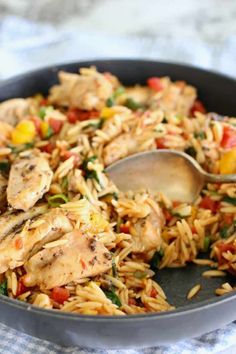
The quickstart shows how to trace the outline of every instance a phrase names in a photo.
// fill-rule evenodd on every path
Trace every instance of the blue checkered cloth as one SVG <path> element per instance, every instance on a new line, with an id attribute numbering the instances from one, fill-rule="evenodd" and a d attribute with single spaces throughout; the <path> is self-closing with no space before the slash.
<path id="1" fill-rule="evenodd" d="M 184 41 L 180 38 L 171 39 L 165 38 L 146 38 L 104 35 L 100 33 L 85 32 L 80 31 L 79 35 L 71 31 L 56 29 L 49 25 L 35 23 L 14 17 L 8 17 L 0 20 L 0 80 L 25 71 L 51 64 L 55 64 L 63 60 L 65 62 L 107 57 L 146 58 L 189 63 L 224 72 L 236 77 L 235 55 L 236 49 L 236 36 L 228 39 L 218 47 L 210 46 L 197 38 L 193 41 Z M 188 340 L 166 347 L 152 348 L 141 350 L 93 350 L 82 348 L 65 348 L 49 342 L 38 339 L 12 329 L 0 323 L 0 354 L 60 354 L 64 353 L 73 354 L 92 353 L 101 354 L 105 353 L 114 354 L 122 353 L 139 354 L 206 354 L 223 352 L 229 354 L 236 354 L 236 349 L 227 349 L 236 345 L 236 325 L 234 323 L 196 339 Z"/>
<path id="2" fill-rule="evenodd" d="M 235 354 L 236 334 L 236 324 L 233 323 L 223 328 L 205 335 L 199 338 L 183 341 L 170 346 L 164 346 L 146 349 L 112 350 L 89 349 L 80 347 L 73 347 L 65 348 L 50 342 L 41 340 L 37 338 L 27 335 L 1 324 L 0 325 L 0 354 L 66 354 L 126 354 L 196 354 L 216 354 L 221 353 L 223 349 L 226 354 Z"/>

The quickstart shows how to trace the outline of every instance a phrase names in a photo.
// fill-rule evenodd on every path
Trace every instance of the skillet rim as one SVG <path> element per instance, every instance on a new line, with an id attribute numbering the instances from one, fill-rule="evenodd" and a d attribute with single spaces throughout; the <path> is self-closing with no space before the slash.
<path id="1" fill-rule="evenodd" d="M 146 319 L 162 319 L 164 320 L 169 318 L 182 316 L 188 314 L 193 314 L 206 308 L 210 308 L 220 306 L 221 304 L 230 302 L 236 300 L 236 293 L 232 292 L 218 297 L 216 296 L 209 299 L 190 304 L 165 312 L 161 312 L 140 314 L 111 316 L 97 315 L 88 315 L 76 314 L 68 312 L 64 312 L 56 309 L 44 309 L 0 294 L 0 302 L 15 308 L 28 311 L 37 315 L 44 315 L 50 317 L 54 317 L 58 319 L 77 321 L 83 320 L 89 322 L 112 322 L 115 320 L 120 323 L 134 320 L 139 321 Z M 104 64 L 107 62 L 112 62 L 120 65 L 133 62 L 142 64 L 165 65 L 178 69 L 185 69 L 203 73 L 208 76 L 214 76 L 231 82 L 236 84 L 236 78 L 230 76 L 216 71 L 198 67 L 190 64 L 183 64 L 170 61 L 151 60 L 143 58 L 142 59 L 128 58 L 105 58 L 89 59 L 85 60 L 68 62 L 63 62 L 45 66 L 18 74 L 6 79 L 0 81 L 0 90 L 4 88 L 6 85 L 13 84 L 18 80 L 27 79 L 36 74 L 39 74 L 47 71 L 55 73 L 62 67 L 77 65 L 80 67 L 84 65 L 93 65 Z"/>

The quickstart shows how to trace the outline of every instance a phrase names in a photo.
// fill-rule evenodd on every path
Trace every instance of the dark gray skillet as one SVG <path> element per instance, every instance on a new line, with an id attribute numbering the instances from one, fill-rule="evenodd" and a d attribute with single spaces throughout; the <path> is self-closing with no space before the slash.
<path id="1" fill-rule="evenodd" d="M 0 295 L 0 319 L 3 323 L 28 334 L 66 346 L 72 346 L 76 345 L 88 347 L 111 348 L 147 347 L 162 344 L 166 344 L 191 337 L 195 337 L 218 328 L 236 319 L 236 294 L 232 293 L 218 298 L 214 294 L 214 290 L 225 281 L 235 284 L 232 277 L 206 279 L 201 277 L 201 273 L 207 268 L 191 264 L 182 269 L 165 269 L 157 272 L 156 277 L 166 292 L 169 300 L 178 309 L 167 313 L 156 313 L 144 315 L 136 315 L 124 317 L 88 316 L 77 315 L 51 310 L 44 310 Z M 169 76 L 175 80 L 185 80 L 198 88 L 200 96 L 209 111 L 236 116 L 236 81 L 228 77 L 189 66 L 141 60 L 96 60 L 55 66 L 24 74 L 4 82 L 0 84 L 0 101 L 15 97 L 25 97 L 40 92 L 46 93 L 49 87 L 57 82 L 57 72 L 61 69 L 76 73 L 79 67 L 94 65 L 101 71 L 110 71 L 119 77 L 124 84 L 129 85 L 137 83 L 144 83 L 147 78 L 153 76 Z M 190 288 L 198 283 L 202 283 L 202 290 L 194 300 L 186 300 L 186 295 Z"/>

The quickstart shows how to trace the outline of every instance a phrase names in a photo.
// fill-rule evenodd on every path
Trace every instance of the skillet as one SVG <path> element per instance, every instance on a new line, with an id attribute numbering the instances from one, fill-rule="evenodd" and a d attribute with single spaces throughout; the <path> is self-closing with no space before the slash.
<path id="1" fill-rule="evenodd" d="M 201 277 L 201 273 L 208 268 L 191 264 L 184 268 L 158 270 L 156 276 L 158 282 L 166 292 L 169 303 L 177 307 L 177 309 L 169 312 L 114 317 L 77 315 L 53 310 L 46 310 L 0 295 L 0 322 L 31 335 L 65 346 L 73 346 L 77 345 L 93 348 L 134 348 L 149 347 L 154 345 L 169 344 L 179 340 L 197 336 L 221 327 L 236 319 L 236 293 L 231 293 L 218 298 L 214 294 L 214 290 L 223 283 L 227 281 L 234 285 L 236 281 L 230 275 L 223 278 L 212 278 L 208 279 Z M 79 67 L 95 65 L 99 71 L 109 71 L 118 76 L 122 83 L 126 85 L 132 85 L 136 83 L 144 83 L 147 78 L 153 76 L 169 76 L 174 80 L 184 80 L 197 87 L 200 97 L 209 111 L 213 111 L 230 116 L 236 116 L 236 81 L 223 75 L 185 65 L 167 63 L 143 60 L 93 60 L 95 61 L 78 62 L 53 66 L 30 72 L 5 81 L 0 84 L 0 102 L 13 97 L 26 97 L 39 92 L 47 93 L 48 89 L 57 82 L 57 75 L 58 69 L 76 73 Z M 193 300 L 187 300 L 186 295 L 190 288 L 199 282 L 202 286 L 202 290 Z"/>

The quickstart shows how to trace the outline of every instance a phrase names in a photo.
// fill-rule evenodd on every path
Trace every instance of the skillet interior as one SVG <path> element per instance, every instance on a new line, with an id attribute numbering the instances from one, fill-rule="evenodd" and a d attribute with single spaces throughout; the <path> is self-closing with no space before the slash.
<path id="1" fill-rule="evenodd" d="M 61 69 L 72 72 L 76 72 L 78 67 L 94 65 L 101 71 L 109 71 L 118 76 L 125 85 L 129 85 L 137 83 L 144 83 L 147 77 L 168 75 L 175 80 L 184 80 L 198 88 L 199 95 L 209 111 L 230 115 L 236 115 L 235 102 L 236 82 L 224 76 L 187 66 L 144 61 L 120 60 L 105 60 L 70 64 L 47 68 L 17 77 L 0 84 L 0 101 L 14 97 L 26 97 L 38 92 L 46 93 L 49 87 L 57 82 L 57 71 Z M 114 324 L 104 332 L 98 329 L 99 318 L 93 320 L 94 325 L 90 324 L 86 335 L 74 334 L 75 326 L 71 326 L 70 315 L 65 316 L 64 323 L 67 329 L 61 335 L 61 326 L 56 321 L 58 317 L 50 316 L 50 321 L 46 321 L 45 310 L 32 311 L 29 317 L 24 308 L 12 306 L 12 301 L 0 300 L 0 310 L 5 312 L 2 321 L 28 333 L 68 345 L 81 343 L 87 346 L 113 347 L 132 346 L 144 346 L 171 341 L 189 336 L 193 336 L 218 327 L 234 319 L 232 311 L 226 315 L 222 305 L 222 315 L 219 321 L 210 321 L 212 325 L 204 326 L 198 321 L 199 329 L 194 324 L 192 330 L 187 330 L 184 324 L 182 330 L 176 330 L 175 312 L 170 313 L 165 317 L 172 320 L 173 329 L 169 328 L 169 335 L 163 335 L 161 328 L 156 327 L 156 336 L 140 336 L 138 341 L 128 334 L 131 328 L 130 322 L 123 318 L 122 323 L 127 322 L 128 328 L 127 332 L 123 331 L 117 332 L 120 319 L 113 318 Z M 205 279 L 201 277 L 201 273 L 207 268 L 191 264 L 181 269 L 164 269 L 156 274 L 159 283 L 166 292 L 169 302 L 178 307 L 183 306 L 183 322 L 186 314 L 191 314 L 191 309 L 195 308 L 201 312 L 205 312 L 202 301 L 211 299 L 210 303 L 214 303 L 214 290 L 223 282 L 228 281 L 233 285 L 234 279 L 230 277 Z M 145 326 L 153 326 L 153 321 L 164 325 L 163 319 L 165 315 L 156 315 L 135 316 L 143 319 Z M 191 302 L 186 300 L 186 295 L 190 288 L 200 282 L 203 289 Z M 19 312 L 24 312 L 25 316 L 18 321 L 12 321 L 9 315 L 15 313 L 12 308 Z M 90 321 L 82 316 L 77 316 L 77 328 L 83 327 L 83 320 L 87 325 Z M 42 327 L 42 321 L 48 323 L 57 323 L 56 328 L 47 330 Z M 226 298 L 231 300 L 230 304 L 233 305 L 235 295 L 231 295 Z M 219 307 L 221 303 L 218 298 L 215 304 Z M 40 321 L 34 327 L 32 321 Z M 182 312 L 178 310 L 178 319 Z M 63 313 L 59 320 L 63 321 Z M 103 321 L 107 317 L 99 317 Z M 53 332 L 57 327 L 56 336 Z M 97 336 L 93 335 L 96 329 Z M 108 336 L 113 337 L 113 342 Z M 76 319 L 72 319 L 74 324 Z M 110 323 L 111 319 L 106 322 Z"/>

